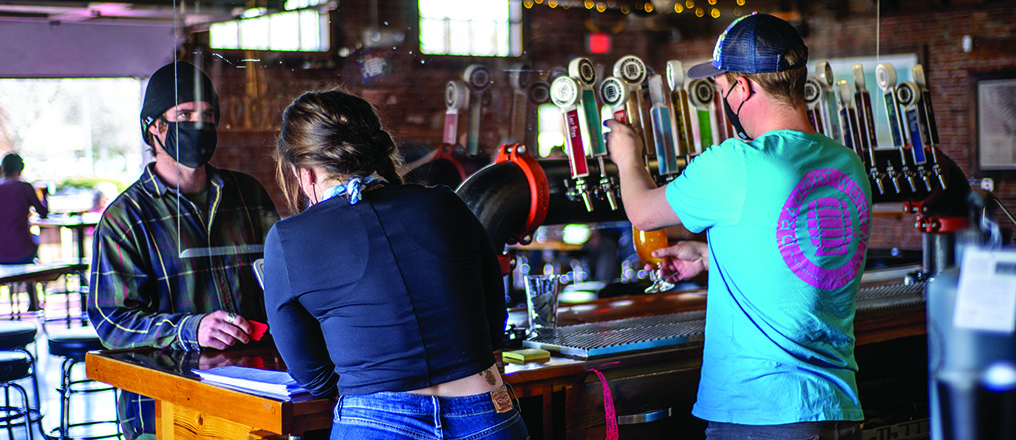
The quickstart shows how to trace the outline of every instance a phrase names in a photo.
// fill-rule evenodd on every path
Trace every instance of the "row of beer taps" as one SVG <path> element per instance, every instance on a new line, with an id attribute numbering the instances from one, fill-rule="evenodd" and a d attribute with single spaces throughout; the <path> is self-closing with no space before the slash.
<path id="1" fill-rule="evenodd" d="M 616 60 L 608 76 L 598 81 L 596 67 L 588 58 L 575 57 L 548 82 L 533 80 L 532 69 L 519 65 L 508 72 L 512 90 L 509 141 L 524 147 L 527 127 L 532 127 L 533 107 L 549 101 L 560 108 L 564 129 L 564 151 L 569 159 L 570 181 L 566 181 L 568 199 L 582 202 L 588 211 L 594 211 L 594 199 L 607 200 L 611 210 L 618 209 L 620 193 L 616 177 L 607 172 L 607 151 L 600 109 L 608 106 L 612 118 L 631 125 L 645 144 L 644 163 L 660 186 L 674 179 L 687 164 L 709 147 L 734 136 L 734 131 L 723 110 L 721 93 L 712 79 L 685 80 L 685 71 L 680 60 L 671 60 L 666 63 L 664 75 L 656 74 L 637 56 L 629 55 Z M 887 62 L 876 66 L 876 80 L 883 93 L 892 147 L 879 148 L 872 105 L 861 64 L 853 64 L 853 94 L 846 79 L 835 80 L 829 62 L 819 62 L 814 76 L 807 77 L 804 96 L 809 119 L 817 131 L 854 150 L 868 169 L 873 186 L 881 194 L 891 191 L 917 193 L 919 181 L 929 193 L 937 186 L 945 190 L 946 184 L 936 153 L 939 137 L 923 67 L 919 64 L 912 67 L 913 81 L 898 82 L 895 68 Z M 448 81 L 446 89 L 445 145 L 457 145 L 460 115 L 468 115 L 464 148 L 467 155 L 476 155 L 478 148 L 482 107 L 492 81 L 490 72 L 484 65 L 468 66 L 461 80 Z M 876 161 L 877 150 L 898 150 L 900 161 L 889 160 Z M 590 158 L 598 169 L 599 181 L 592 185 L 586 182 L 590 175 Z"/>
<path id="2" fill-rule="evenodd" d="M 572 184 L 568 192 L 569 198 L 583 201 L 587 210 L 593 211 L 593 197 L 606 198 L 612 210 L 618 207 L 618 184 L 607 171 L 604 161 L 607 155 L 599 108 L 608 106 L 612 118 L 631 125 L 645 144 L 644 163 L 648 169 L 655 163 L 655 170 L 650 170 L 658 184 L 664 184 L 676 177 L 683 167 L 710 146 L 732 136 L 733 129 L 719 106 L 720 96 L 713 81 L 706 79 L 685 82 L 685 71 L 680 60 L 667 61 L 665 76 L 651 72 L 638 56 L 629 55 L 621 58 L 613 65 L 610 76 L 597 83 L 595 76 L 596 70 L 590 60 L 580 57 L 570 60 L 567 76 L 559 76 L 552 81 L 550 91 L 551 101 L 561 109 L 566 129 L 565 148 L 570 164 Z M 599 185 L 591 190 L 584 180 L 589 176 L 587 158 L 595 159 L 599 168 Z"/>
<path id="3" fill-rule="evenodd" d="M 851 95 L 848 80 L 835 80 L 829 62 L 819 62 L 816 67 L 816 76 L 807 78 L 805 96 L 809 118 L 816 130 L 853 149 L 862 159 L 868 168 L 871 180 L 880 194 L 888 192 L 884 180 L 889 180 L 895 193 L 902 193 L 906 188 L 900 185 L 905 180 L 912 194 L 918 191 L 917 181 L 921 181 L 926 191 L 931 193 L 937 183 L 939 188 L 946 189 L 946 180 L 938 159 L 936 149 L 940 142 L 930 95 L 923 68 L 919 63 L 912 67 L 913 81 L 898 82 L 895 68 L 889 62 L 876 65 L 876 80 L 883 94 L 886 115 L 893 146 L 900 154 L 900 169 L 895 168 L 892 161 L 887 161 L 881 168 L 875 159 L 875 151 L 878 147 L 874 116 L 862 65 L 852 65 L 854 91 Z"/>

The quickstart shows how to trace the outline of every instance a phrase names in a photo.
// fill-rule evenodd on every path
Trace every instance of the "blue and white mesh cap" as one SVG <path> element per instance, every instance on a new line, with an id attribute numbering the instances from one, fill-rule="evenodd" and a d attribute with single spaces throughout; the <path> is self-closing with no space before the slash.
<path id="1" fill-rule="evenodd" d="M 800 62 L 790 66 L 782 62 L 783 56 L 792 49 L 798 46 L 804 46 L 804 42 L 797 30 L 787 22 L 775 16 L 753 12 L 752 14 L 740 17 L 733 21 L 719 37 L 714 48 L 712 61 L 693 66 L 688 70 L 687 75 L 690 79 L 696 79 L 712 77 L 725 72 L 750 73 L 774 73 L 803 67 L 807 61 L 807 56 Z"/>

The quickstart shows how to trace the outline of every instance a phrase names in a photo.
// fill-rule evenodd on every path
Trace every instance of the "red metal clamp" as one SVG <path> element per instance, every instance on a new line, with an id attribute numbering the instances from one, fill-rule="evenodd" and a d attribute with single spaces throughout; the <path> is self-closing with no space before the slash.
<path id="1" fill-rule="evenodd" d="M 953 233 L 969 227 L 969 218 L 965 217 L 941 217 L 919 216 L 916 221 L 915 226 L 918 230 L 924 233 Z"/>
<path id="2" fill-rule="evenodd" d="M 461 181 L 464 181 L 469 175 L 459 158 L 454 152 L 455 150 L 455 145 L 444 143 L 438 147 L 438 151 L 431 161 L 432 162 L 442 159 L 449 161 L 456 169 L 459 174 Z"/>
<path id="3" fill-rule="evenodd" d="M 516 144 L 507 144 L 501 146 L 493 163 L 498 163 L 507 161 L 516 164 L 522 171 L 526 177 L 529 186 L 531 203 L 525 226 L 518 238 L 518 242 L 522 244 L 530 244 L 536 229 L 544 222 L 548 210 L 550 197 L 549 186 L 544 170 L 530 154 L 524 145 Z"/>

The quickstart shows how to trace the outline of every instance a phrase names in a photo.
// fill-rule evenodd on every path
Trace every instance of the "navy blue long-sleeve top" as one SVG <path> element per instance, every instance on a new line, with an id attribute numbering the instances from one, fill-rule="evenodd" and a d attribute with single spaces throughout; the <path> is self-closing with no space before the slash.
<path id="1" fill-rule="evenodd" d="M 501 340 L 506 318 L 503 281 L 495 251 L 481 223 L 450 188 L 397 185 L 366 191 L 359 203 L 352 205 L 342 195 L 314 205 L 304 212 L 278 222 L 268 234 L 265 249 L 265 298 L 270 330 L 293 378 L 316 396 L 363 394 L 384 391 L 407 391 L 444 383 L 483 371 L 494 363 L 493 351 Z"/>

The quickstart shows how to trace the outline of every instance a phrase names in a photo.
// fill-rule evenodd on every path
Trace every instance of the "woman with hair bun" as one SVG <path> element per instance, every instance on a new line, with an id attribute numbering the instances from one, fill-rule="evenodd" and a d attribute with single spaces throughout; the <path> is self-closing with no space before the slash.
<path id="1" fill-rule="evenodd" d="M 400 162 L 397 148 L 371 103 L 341 90 L 304 93 L 286 109 L 276 151 L 277 177 L 289 204 L 298 213 L 275 224 L 266 241 L 264 286 L 269 324 L 277 346 L 296 381 L 316 396 L 337 396 L 331 439 L 447 438 L 500 439 L 529 438 L 514 395 L 503 381 L 492 354 L 501 341 L 506 317 L 503 282 L 495 251 L 481 223 L 450 188 L 404 184 L 396 170 Z"/>

